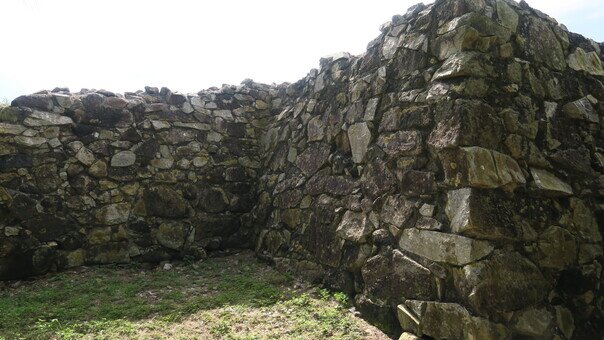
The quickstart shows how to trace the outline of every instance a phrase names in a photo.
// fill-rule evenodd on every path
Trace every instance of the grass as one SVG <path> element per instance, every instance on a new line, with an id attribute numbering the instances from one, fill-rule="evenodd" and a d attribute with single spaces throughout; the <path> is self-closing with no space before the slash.
<path id="1" fill-rule="evenodd" d="M 234 256 L 210 259 L 198 263 L 184 262 L 171 270 L 143 269 L 140 265 L 82 268 L 75 271 L 60 273 L 33 281 L 10 285 L 0 290 L 0 339 L 116 339 L 133 338 L 140 339 L 313 339 L 318 338 L 357 339 L 382 337 L 381 333 L 347 311 L 348 301 L 346 295 L 306 286 L 258 261 L 249 252 Z"/>

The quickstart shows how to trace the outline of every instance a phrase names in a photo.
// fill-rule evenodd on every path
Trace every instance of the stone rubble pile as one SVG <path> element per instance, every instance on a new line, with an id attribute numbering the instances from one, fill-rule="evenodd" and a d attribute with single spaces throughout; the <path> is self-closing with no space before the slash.
<path id="1" fill-rule="evenodd" d="M 438 339 L 601 338 L 604 322 L 602 227 L 604 223 L 604 45 L 574 34 L 542 12 L 510 0 L 438 0 L 432 5 L 417 5 L 383 25 L 380 34 L 360 57 L 344 53 L 321 59 L 321 67 L 294 84 L 271 86 L 246 81 L 239 87 L 224 86 L 191 96 L 153 88 L 120 96 L 106 91 L 84 91 L 72 94 L 62 89 L 20 97 L 0 112 L 0 279 L 26 276 L 83 264 L 162 260 L 186 256 L 203 256 L 205 251 L 225 247 L 255 247 L 257 254 L 281 268 L 351 295 L 362 315 L 407 340 L 419 335 Z"/>

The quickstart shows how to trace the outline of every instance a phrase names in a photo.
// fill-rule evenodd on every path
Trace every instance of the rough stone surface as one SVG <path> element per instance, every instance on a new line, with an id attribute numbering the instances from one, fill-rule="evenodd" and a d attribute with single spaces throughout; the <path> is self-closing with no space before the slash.
<path id="1" fill-rule="evenodd" d="M 578 47 L 573 53 L 568 56 L 568 66 L 577 71 L 584 71 L 597 76 L 604 76 L 604 70 L 602 66 L 602 62 L 598 54 L 594 51 L 588 53 L 584 50 L 582 48 Z"/>
<path id="2" fill-rule="evenodd" d="M 351 126 L 348 131 L 348 136 L 352 153 L 352 160 L 356 163 L 361 163 L 364 159 L 367 152 L 367 149 L 371 140 L 371 133 L 368 128 L 366 123 L 358 123 Z"/>
<path id="3" fill-rule="evenodd" d="M 538 190 L 545 195 L 550 196 L 568 196 L 573 194 L 572 187 L 551 173 L 546 170 L 535 168 L 530 169 L 534 182 Z"/>
<path id="4" fill-rule="evenodd" d="M 567 30 L 551 18 L 526 4 L 505 0 L 444 0 L 412 7 L 406 14 L 394 16 L 362 55 L 339 54 L 325 58 L 303 79 L 292 84 L 266 85 L 247 80 L 238 86 L 226 85 L 186 95 L 164 88 L 118 94 L 107 91 L 83 90 L 74 94 L 62 88 L 19 97 L 0 109 L 0 279 L 17 279 L 80 265 L 137 261 L 154 262 L 202 255 L 206 249 L 254 248 L 259 256 L 281 268 L 349 294 L 360 312 L 380 325 L 434 338 L 508 339 L 518 337 L 600 339 L 602 332 L 602 244 L 604 169 L 602 122 L 604 95 L 601 61 L 604 46 Z M 396 321 L 397 305 L 406 316 Z"/>
<path id="5" fill-rule="evenodd" d="M 123 151 L 114 155 L 111 159 L 111 166 L 114 167 L 128 167 L 134 165 L 134 164 L 136 160 L 136 155 L 134 152 L 130 151 Z"/>
<path id="6" fill-rule="evenodd" d="M 487 242 L 475 240 L 461 236 L 433 231 L 425 230 L 420 230 L 411 228 L 403 231 L 399 245 L 401 249 L 424 257 L 432 261 L 439 262 L 443 262 L 459 266 L 477 261 L 487 256 L 493 251 L 494 247 Z"/>
<path id="7" fill-rule="evenodd" d="M 366 237 L 373 231 L 369 221 L 366 215 L 362 213 L 356 213 L 351 211 L 347 211 L 344 215 L 336 231 L 337 234 L 344 239 L 357 243 L 361 243 L 365 241 Z"/>
<path id="8" fill-rule="evenodd" d="M 544 301 L 551 287 L 537 266 L 516 252 L 508 253 L 498 252 L 485 260 L 464 266 L 463 268 L 457 269 L 454 276 L 456 288 L 466 302 L 481 315 L 487 316 L 492 313 L 517 310 L 537 305 Z"/>

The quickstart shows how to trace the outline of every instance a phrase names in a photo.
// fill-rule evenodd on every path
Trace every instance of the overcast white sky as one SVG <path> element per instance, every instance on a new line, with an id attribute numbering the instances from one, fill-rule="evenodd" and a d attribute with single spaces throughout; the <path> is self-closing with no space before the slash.
<path id="1" fill-rule="evenodd" d="M 396 14 L 401 14 L 418 0 L 313 0 L 295 1 L 273 0 L 168 1 L 148 0 L 0 0 L 2 43 L 0 55 L 0 99 L 12 100 L 15 96 L 65 85 L 75 92 L 81 88 L 102 88 L 120 92 L 141 89 L 145 86 L 166 86 L 182 92 L 193 92 L 225 83 L 238 84 L 245 78 L 267 83 L 293 82 L 305 76 L 310 69 L 318 66 L 319 57 L 341 51 L 358 54 L 364 51 L 368 42 L 379 34 L 378 27 Z M 604 41 L 604 0 L 528 0 L 531 5 L 555 17 L 574 31 L 599 41 Z"/>

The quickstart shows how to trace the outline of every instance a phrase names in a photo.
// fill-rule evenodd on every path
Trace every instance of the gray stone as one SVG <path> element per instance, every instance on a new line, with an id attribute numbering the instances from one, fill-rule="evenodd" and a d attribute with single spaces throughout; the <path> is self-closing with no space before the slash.
<path id="1" fill-rule="evenodd" d="M 485 257 L 491 253 L 494 248 L 489 242 L 476 240 L 457 235 L 425 230 L 420 230 L 412 228 L 404 230 L 399 243 L 399 247 L 403 250 L 416 254 L 436 262 L 442 262 L 457 265 L 463 265 L 477 261 Z"/>
<path id="2" fill-rule="evenodd" d="M 15 123 L 19 122 L 18 121 L 18 117 L 19 115 L 16 108 L 11 107 L 0 104 L 0 122 Z"/>
<path id="3" fill-rule="evenodd" d="M 74 124 L 73 120 L 69 117 L 59 115 L 54 113 L 38 111 L 33 111 L 24 121 L 24 125 L 32 127 L 51 126 L 72 125 Z"/>
<path id="4" fill-rule="evenodd" d="M 308 140 L 312 142 L 313 141 L 319 141 L 323 139 L 324 135 L 324 126 L 321 120 L 321 116 L 316 116 L 309 121 L 307 127 Z"/>
<path id="5" fill-rule="evenodd" d="M 427 217 L 431 217 L 435 214 L 434 213 L 435 206 L 430 204 L 424 204 L 420 207 L 419 211 L 422 216 Z"/>
<path id="6" fill-rule="evenodd" d="M 570 204 L 571 212 L 570 216 L 563 216 L 562 223 L 569 226 L 579 238 L 588 242 L 602 242 L 602 236 L 600 233 L 597 220 L 594 214 L 594 210 L 587 205 L 581 199 L 572 197 L 574 198 L 570 198 Z"/>
<path id="7" fill-rule="evenodd" d="M 121 151 L 114 155 L 111 159 L 111 166 L 114 167 L 128 167 L 134 165 L 136 160 L 136 155 L 134 152 L 130 151 Z"/>
<path id="8" fill-rule="evenodd" d="M 48 111 L 52 111 L 54 106 L 52 98 L 50 95 L 41 93 L 43 94 L 35 94 L 20 96 L 15 99 L 11 102 L 11 106 L 21 106 L 26 107 Z"/>
<path id="9" fill-rule="evenodd" d="M 441 26 L 437 32 L 440 35 L 457 30 L 462 30 L 466 28 L 470 28 L 477 32 L 478 36 L 491 37 L 493 36 L 497 38 L 496 42 L 502 44 L 509 41 L 513 27 L 508 27 L 500 25 L 487 16 L 474 12 L 469 12 L 455 18 Z M 509 24 L 509 26 L 513 26 L 513 14 L 506 11 L 503 16 Z"/>
<path id="10" fill-rule="evenodd" d="M 569 117 L 575 119 L 585 120 L 594 123 L 599 123 L 599 117 L 597 113 L 594 109 L 591 103 L 586 96 L 583 98 L 578 100 L 567 104 L 563 106 L 563 112 Z"/>
<path id="11" fill-rule="evenodd" d="M 571 339 L 574 332 L 575 327 L 574 323 L 574 319 L 570 310 L 561 306 L 555 306 L 556 316 L 556 320 L 558 327 L 563 334 L 567 339 Z"/>
<path id="12" fill-rule="evenodd" d="M 90 244 L 102 244 L 107 243 L 111 241 L 112 229 L 110 226 L 106 226 L 108 227 L 104 227 L 94 228 L 88 231 L 87 235 L 87 239 Z"/>
<path id="13" fill-rule="evenodd" d="M 569 196 L 573 194 L 572 187 L 551 173 L 545 170 L 536 168 L 530 168 L 530 171 L 533 177 L 536 186 L 540 193 L 546 196 L 550 197 Z"/>
<path id="14" fill-rule="evenodd" d="M 366 121 L 372 121 L 374 120 L 377 109 L 379 102 L 379 98 L 374 98 L 370 99 L 366 107 L 363 119 Z"/>
<path id="15" fill-rule="evenodd" d="M 167 248 L 177 250 L 181 250 L 184 244 L 186 237 L 185 227 L 179 223 L 168 222 L 160 224 L 160 225 L 157 231 L 156 236 L 158 243 Z"/>
<path id="16" fill-rule="evenodd" d="M 0 123 L 0 134 L 3 134 L 18 135 L 24 132 L 26 129 L 24 126 L 15 124 L 4 123 Z"/>
<path id="17" fill-rule="evenodd" d="M 196 140 L 198 135 L 198 131 L 191 129 L 185 129 L 181 128 L 179 129 L 174 128 L 164 131 L 159 134 L 161 141 L 165 144 L 169 144 L 173 145 L 178 144 L 188 143 Z"/>
<path id="18" fill-rule="evenodd" d="M 392 59 L 400 46 L 401 42 L 399 37 L 396 37 L 386 36 L 382 46 L 382 51 L 381 51 L 383 59 Z"/>
<path id="19" fill-rule="evenodd" d="M 493 73 L 492 67 L 484 55 L 476 52 L 461 52 L 450 56 L 435 73 L 431 81 L 433 81 L 458 77 L 486 77 Z"/>
<path id="20" fill-rule="evenodd" d="M 130 205 L 126 203 L 119 203 L 107 205 L 97 209 L 95 213 L 95 216 L 98 223 L 106 225 L 114 225 L 123 223 L 127 222 L 130 215 Z"/>
<path id="21" fill-rule="evenodd" d="M 370 235 L 373 230 L 373 228 L 367 217 L 367 215 L 363 213 L 359 213 L 351 211 L 346 211 L 336 231 L 338 236 L 349 241 L 357 243 L 361 243 L 365 242 L 368 235 Z"/>
<path id="22" fill-rule="evenodd" d="M 362 163 L 365 157 L 372 136 L 370 131 L 366 123 L 357 123 L 349 127 L 348 132 L 348 136 L 352 153 L 352 158 L 355 163 Z"/>
<path id="23" fill-rule="evenodd" d="M 150 161 L 150 165 L 155 168 L 165 170 L 173 168 L 174 160 L 170 158 L 160 158 L 158 159 L 154 159 Z"/>
<path id="24" fill-rule="evenodd" d="M 421 142 L 421 134 L 417 131 L 399 131 L 395 133 L 387 135 L 382 135 L 377 139 L 377 144 L 388 155 L 393 157 L 417 155 L 421 153 L 422 149 Z"/>
<path id="25" fill-rule="evenodd" d="M 187 208 L 187 203 L 180 193 L 170 187 L 164 186 L 160 186 L 156 187 L 152 187 L 144 190 L 143 199 L 147 214 L 153 216 L 173 218 L 181 218 L 187 216 L 188 211 Z"/>
<path id="26" fill-rule="evenodd" d="M 432 338 L 437 339 L 506 339 L 508 334 L 504 325 L 494 323 L 482 318 L 472 317 L 468 311 L 461 305 L 454 303 L 449 303 L 429 301 L 407 300 L 405 303 L 397 306 L 397 313 L 399 321 L 403 330 L 411 332 L 421 336 L 426 335 Z"/>
<path id="27" fill-rule="evenodd" d="M 420 340 L 422 339 L 412 334 L 407 332 L 403 332 L 400 336 L 398 340 Z"/>
<path id="28" fill-rule="evenodd" d="M 518 310 L 537 305 L 545 299 L 551 288 L 550 284 L 534 264 L 516 252 L 507 252 L 496 251 L 488 259 L 467 265 L 454 271 L 454 284 L 463 301 L 469 305 L 480 315 L 487 316 L 495 313 Z"/>
<path id="29" fill-rule="evenodd" d="M 590 52 L 588 53 L 578 46 L 573 53 L 568 56 L 568 64 L 571 69 L 578 71 L 584 71 L 590 74 L 597 76 L 604 76 L 604 68 L 602 67 L 602 63 L 597 53 L 595 52 Z"/>
<path id="30" fill-rule="evenodd" d="M 15 143 L 21 146 L 26 147 L 40 147 L 44 144 L 46 144 L 48 140 L 46 138 L 40 137 L 15 136 L 17 137 L 14 138 Z"/>
<path id="31" fill-rule="evenodd" d="M 511 31 L 515 33 L 516 32 L 519 20 L 519 17 L 515 10 L 508 5 L 504 0 L 496 0 L 496 6 L 498 18 L 499 23 L 504 27 L 508 28 Z"/>
<path id="32" fill-rule="evenodd" d="M 559 270 L 565 269 L 571 266 L 576 262 L 577 256 L 577 247 L 575 239 L 570 232 L 557 226 L 552 226 L 543 233 L 541 234 L 537 243 L 537 254 L 535 254 L 536 261 L 541 268 L 547 268 Z"/>
<path id="33" fill-rule="evenodd" d="M 435 299 L 437 292 L 436 280 L 429 269 L 408 257 L 398 250 L 394 250 L 389 254 L 379 254 L 368 259 L 361 269 L 362 278 L 365 283 L 365 293 L 375 299 L 382 301 L 402 302 L 405 298 L 414 299 Z"/>
<path id="34" fill-rule="evenodd" d="M 523 234 L 522 225 L 514 219 L 517 209 L 513 203 L 498 192 L 490 190 L 483 190 L 468 188 L 460 188 L 462 189 L 452 190 L 447 193 L 447 199 L 445 211 L 450 221 L 450 227 L 452 232 L 479 239 L 496 240 L 512 240 L 520 238 Z"/>
<path id="35" fill-rule="evenodd" d="M 446 178 L 453 186 L 468 186 L 480 188 L 495 188 L 502 187 L 508 191 L 512 191 L 517 187 L 525 184 L 526 180 L 523 173 L 515 160 L 508 156 L 498 152 L 479 147 L 465 147 L 457 149 L 449 149 L 445 150 L 439 154 L 442 160 Z"/>
<path id="36" fill-rule="evenodd" d="M 314 143 L 307 148 L 303 153 L 297 156 L 296 163 L 297 167 L 304 172 L 307 176 L 311 176 L 319 170 L 326 162 L 329 156 L 330 150 L 328 146 L 321 144 Z"/>
<path id="37" fill-rule="evenodd" d="M 477 146 L 489 149 L 494 149 L 498 148 L 504 136 L 504 127 L 498 114 L 495 113 L 492 107 L 480 101 L 474 100 L 463 100 L 457 99 L 453 107 L 443 119 L 439 119 L 436 127 L 430 135 L 428 142 L 434 149 L 439 150 L 461 146 Z"/>
<path id="38" fill-rule="evenodd" d="M 530 308 L 528 309 L 514 313 L 514 317 L 512 325 L 512 329 L 517 333 L 527 336 L 536 337 L 548 337 L 548 329 L 553 320 L 553 316 L 544 308 L 536 309 L 538 308 Z"/>
<path id="39" fill-rule="evenodd" d="M 550 27 L 549 23 L 543 20 L 531 16 L 529 23 L 529 28 L 525 46 L 527 53 L 536 61 L 542 63 L 551 68 L 557 71 L 562 71 L 566 69 L 565 55 L 558 39 Z"/>
<path id="40" fill-rule="evenodd" d="M 75 156 L 78 161 L 87 166 L 91 166 L 95 161 L 95 157 L 93 153 L 88 148 L 84 147 L 81 147 Z"/>
<path id="41" fill-rule="evenodd" d="M 429 217 L 421 216 L 420 216 L 417 221 L 415 225 L 416 230 L 417 229 L 428 230 L 438 231 L 442 229 L 442 223 L 441 223 L 437 220 Z"/>
<path id="42" fill-rule="evenodd" d="M 154 130 L 156 131 L 160 131 L 168 129 L 171 127 L 170 123 L 166 121 L 152 120 L 151 119 L 151 124 Z"/>
<path id="43" fill-rule="evenodd" d="M 390 196 L 386 198 L 383 206 L 380 217 L 383 222 L 391 224 L 401 229 L 406 226 L 413 214 L 414 210 L 414 205 L 412 202 L 408 201 L 402 196 Z"/>
<path id="44" fill-rule="evenodd" d="M 107 176 L 107 165 L 104 161 L 100 160 L 98 160 L 92 164 L 88 170 L 89 173 L 93 176 L 98 178 L 102 178 Z"/>
<path id="45" fill-rule="evenodd" d="M 54 93 L 53 96 L 54 99 L 58 105 L 64 108 L 70 108 L 73 103 L 71 96 L 66 94 Z"/>
<path id="46" fill-rule="evenodd" d="M 112 242 L 104 244 L 96 245 L 89 248 L 86 253 L 86 264 L 107 264 L 126 263 L 130 262 L 130 255 L 128 247 L 128 242 Z"/>

